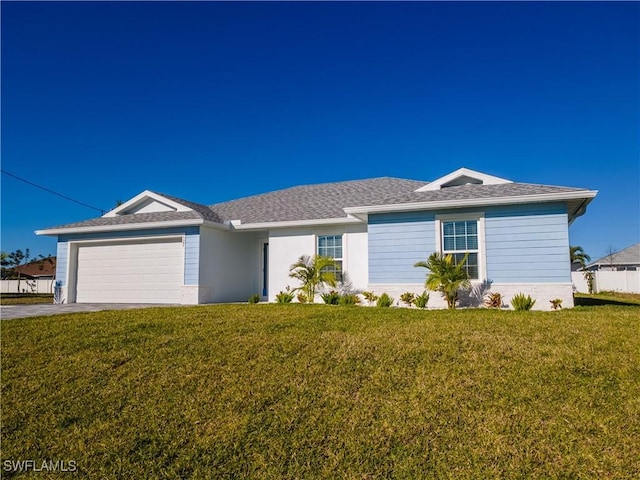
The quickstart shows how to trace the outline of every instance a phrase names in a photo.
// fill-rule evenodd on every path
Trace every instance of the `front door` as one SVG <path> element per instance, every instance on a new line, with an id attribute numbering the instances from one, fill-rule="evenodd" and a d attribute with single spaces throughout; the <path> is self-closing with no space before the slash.
<path id="1" fill-rule="evenodd" d="M 268 297 L 268 249 L 269 243 L 265 242 L 262 249 L 262 297 Z"/>

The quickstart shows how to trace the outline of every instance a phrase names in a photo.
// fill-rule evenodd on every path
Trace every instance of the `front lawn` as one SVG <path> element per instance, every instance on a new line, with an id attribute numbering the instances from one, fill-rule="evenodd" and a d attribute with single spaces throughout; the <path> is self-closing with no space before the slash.
<path id="1" fill-rule="evenodd" d="M 323 306 L 262 304 L 184 307 L 90 313 L 2 321 L 2 464 L 4 478 L 33 475 L 8 472 L 6 460 L 73 460 L 80 478 L 350 478 L 637 478 L 640 466 L 640 310 L 636 307 L 583 307 L 555 312 L 523 312 L 480 310 L 438 311 Z M 40 478 L 60 478 L 60 473 L 40 472 Z"/>
<path id="2" fill-rule="evenodd" d="M 0 295 L 0 305 L 14 305 L 37 304 L 53 304 L 53 294 L 34 294 L 14 293 L 16 294 L 8 293 L 4 293 Z"/>

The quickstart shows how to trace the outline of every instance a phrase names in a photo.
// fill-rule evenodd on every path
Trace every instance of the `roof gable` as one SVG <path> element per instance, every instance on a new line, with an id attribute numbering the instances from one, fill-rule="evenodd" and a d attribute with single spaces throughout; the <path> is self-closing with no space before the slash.
<path id="1" fill-rule="evenodd" d="M 192 211 L 192 208 L 179 202 L 174 198 L 167 197 L 148 190 L 145 191 L 103 215 L 104 219 L 124 215 L 130 215 L 150 213 L 171 212 L 185 212 Z"/>
<path id="2" fill-rule="evenodd" d="M 493 176 L 480 172 L 465 168 L 461 168 L 435 180 L 416 190 L 416 192 L 434 191 L 450 187 L 466 185 L 492 185 L 512 183 L 511 181 L 503 178 Z"/>

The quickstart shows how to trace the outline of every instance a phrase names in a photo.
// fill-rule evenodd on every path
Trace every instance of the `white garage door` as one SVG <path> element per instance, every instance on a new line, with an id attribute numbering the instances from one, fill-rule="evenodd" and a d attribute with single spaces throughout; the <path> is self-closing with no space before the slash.
<path id="1" fill-rule="evenodd" d="M 81 303 L 95 302 L 100 303 L 110 302 L 117 303 L 180 303 L 183 280 L 184 248 L 180 237 L 130 242 L 87 244 L 78 246 L 77 265 L 76 302 Z"/>

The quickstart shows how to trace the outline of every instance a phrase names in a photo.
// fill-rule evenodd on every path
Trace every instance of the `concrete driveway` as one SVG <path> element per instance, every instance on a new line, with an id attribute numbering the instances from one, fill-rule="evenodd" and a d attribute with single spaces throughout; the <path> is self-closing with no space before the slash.
<path id="1" fill-rule="evenodd" d="M 90 312 L 106 310 L 119 310 L 143 308 L 177 306 L 179 305 L 161 304 L 127 304 L 105 303 L 98 304 L 96 303 L 83 303 L 81 304 L 73 303 L 71 304 L 62 304 L 58 305 L 54 304 L 16 305 L 4 305 L 0 306 L 0 319 L 5 320 L 29 317 L 54 315 L 81 312 Z"/>

